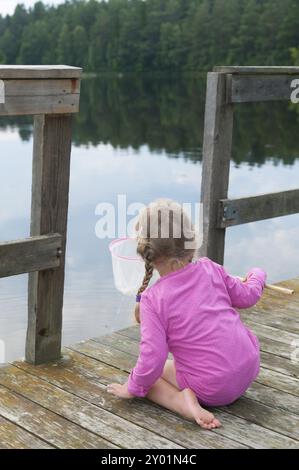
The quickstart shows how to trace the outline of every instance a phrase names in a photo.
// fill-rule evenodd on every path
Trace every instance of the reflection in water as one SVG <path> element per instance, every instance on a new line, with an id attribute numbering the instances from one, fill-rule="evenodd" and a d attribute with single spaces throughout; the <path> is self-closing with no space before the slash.
<path id="1" fill-rule="evenodd" d="M 98 218 L 95 214 L 96 205 L 102 201 L 116 203 L 118 194 L 126 194 L 128 203 L 135 202 L 147 203 L 157 197 L 170 197 L 182 202 L 198 202 L 200 195 L 201 165 L 205 87 L 205 79 L 149 79 L 123 78 L 119 79 L 88 79 L 83 81 L 80 114 L 75 117 L 72 162 L 64 318 L 64 344 L 112 331 L 130 324 L 134 299 L 125 297 L 114 290 L 108 240 L 97 240 L 94 229 Z M 243 105 L 236 108 L 234 143 L 230 179 L 230 197 L 288 189 L 298 187 L 299 175 L 299 147 L 294 138 L 298 133 L 298 120 L 295 108 L 291 109 L 288 103 L 269 103 L 261 105 Z M 268 273 L 268 281 L 276 281 L 298 275 L 299 255 L 296 242 L 299 236 L 299 215 L 293 215 L 276 219 L 234 227 L 227 230 L 225 266 L 233 274 L 244 274 L 251 266 L 262 266 Z M 0 240 L 7 240 L 29 236 L 32 135 L 32 118 L 0 119 Z M 26 324 L 26 275 L 0 280 L 0 338 L 5 339 L 7 360 L 23 356 Z"/>
<path id="2" fill-rule="evenodd" d="M 146 144 L 151 152 L 156 153 L 163 151 L 170 157 L 182 157 L 196 161 L 201 160 L 204 119 L 205 91 L 206 81 L 205 76 L 187 79 L 169 78 L 137 78 L 133 76 L 120 78 L 99 78 L 85 79 L 82 83 L 80 113 L 74 117 L 74 142 L 75 146 L 109 144 L 114 148 L 124 149 L 130 147 L 137 150 Z M 234 141 L 232 159 L 236 163 L 247 162 L 251 164 L 260 164 L 271 158 L 276 161 L 282 161 L 287 164 L 292 164 L 299 155 L 298 146 L 294 141 L 298 131 L 299 116 L 298 107 L 287 102 L 270 102 L 266 103 L 237 105 L 235 109 Z M 6 128 L 17 124 L 21 139 L 25 141 L 30 139 L 32 132 L 32 117 L 11 118 L 1 118 L 0 128 Z"/>

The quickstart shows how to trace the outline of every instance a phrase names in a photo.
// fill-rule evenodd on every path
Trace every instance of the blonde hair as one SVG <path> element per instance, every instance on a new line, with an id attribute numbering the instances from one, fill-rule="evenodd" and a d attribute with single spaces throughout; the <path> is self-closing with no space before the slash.
<path id="1" fill-rule="evenodd" d="M 138 297 L 147 288 L 152 277 L 154 269 L 154 263 L 159 260 L 175 260 L 178 262 L 188 259 L 192 262 L 196 249 L 196 234 L 192 222 L 180 204 L 169 199 L 158 199 L 150 204 L 140 212 L 136 229 L 138 233 L 137 242 L 137 253 L 142 257 L 145 262 L 145 274 L 141 285 L 137 293 Z M 139 302 L 136 302 L 135 311 L 135 320 L 140 324 L 140 309 Z"/>

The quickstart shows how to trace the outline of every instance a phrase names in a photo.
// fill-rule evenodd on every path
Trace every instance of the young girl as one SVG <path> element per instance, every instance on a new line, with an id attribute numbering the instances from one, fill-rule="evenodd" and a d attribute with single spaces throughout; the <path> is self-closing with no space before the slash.
<path id="1" fill-rule="evenodd" d="M 131 370 L 128 380 L 125 384 L 110 384 L 107 388 L 108 392 L 122 398 L 145 397 L 156 403 L 195 421 L 203 428 L 210 429 L 221 426 L 213 414 L 200 406 L 216 406 L 227 405 L 238 399 L 247 389 L 259 373 L 259 344 L 257 338 L 242 322 L 236 308 L 247 308 L 256 304 L 262 294 L 267 274 L 259 268 L 251 268 L 244 282 L 228 274 L 224 268 L 207 257 L 202 257 L 192 262 L 195 252 L 195 233 L 191 222 L 178 203 L 167 200 L 158 200 L 147 207 L 139 217 L 138 228 L 138 246 L 137 251 L 145 261 L 145 276 L 137 296 L 137 302 L 140 301 L 141 337 L 139 358 L 135 367 Z M 161 221 L 167 213 L 170 221 L 170 231 L 166 238 L 161 232 L 166 228 Z M 154 269 L 159 272 L 160 277 L 150 288 L 148 285 Z M 135 312 L 136 318 L 139 323 L 139 302 Z M 174 360 L 166 360 L 170 351 Z M 181 233 L 177 236 L 178 226 Z"/>

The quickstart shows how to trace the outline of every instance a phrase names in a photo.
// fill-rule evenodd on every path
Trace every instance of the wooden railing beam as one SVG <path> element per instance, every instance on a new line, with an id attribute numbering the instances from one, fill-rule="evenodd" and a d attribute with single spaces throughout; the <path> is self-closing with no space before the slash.
<path id="1" fill-rule="evenodd" d="M 5 242 L 0 243 L 0 278 L 7 277 L 20 274 L 56 268 L 60 267 L 61 248 L 62 250 L 61 237 L 59 234 L 50 234 L 48 235 L 38 236 L 25 239 Z"/>
<path id="2" fill-rule="evenodd" d="M 291 100 L 291 96 L 295 88 L 298 88 L 299 80 L 299 73 L 296 75 L 276 75 L 272 74 L 266 75 L 244 75 L 228 74 L 227 99 L 227 103 L 236 103 L 257 102 L 270 101 Z"/>
<path id="3" fill-rule="evenodd" d="M 217 227 L 222 229 L 229 227 L 252 222 L 299 213 L 299 189 L 291 190 L 254 196 L 246 197 L 235 199 L 221 199 L 219 202 Z"/>

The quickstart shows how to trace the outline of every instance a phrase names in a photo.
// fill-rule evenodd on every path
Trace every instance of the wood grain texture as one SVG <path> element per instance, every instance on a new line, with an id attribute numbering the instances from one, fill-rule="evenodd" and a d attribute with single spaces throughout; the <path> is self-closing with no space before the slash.
<path id="1" fill-rule="evenodd" d="M 80 78 L 82 74 L 82 70 L 81 68 L 62 65 L 43 65 L 45 66 L 37 65 L 34 66 L 30 65 L 26 66 L 22 65 L 0 65 L 0 79 L 39 79 L 76 78 Z"/>
<path id="2" fill-rule="evenodd" d="M 4 80 L 5 93 L 5 97 L 18 97 L 29 96 L 33 98 L 39 96 L 58 96 L 72 94 L 80 94 L 80 79 L 71 78 L 69 79 L 50 79 L 52 80 L 37 79 L 29 80 L 31 79 L 18 80 L 12 79 L 8 80 Z"/>
<path id="3" fill-rule="evenodd" d="M 62 114 L 77 113 L 79 110 L 79 104 L 80 96 L 78 93 L 70 94 L 63 94 L 57 95 L 48 95 L 26 96 L 11 96 L 6 97 L 5 102 L 0 104 L 0 116 L 32 115 L 49 114 Z"/>
<path id="4" fill-rule="evenodd" d="M 26 239 L 0 243 L 0 278 L 25 273 L 55 268 L 59 267 L 60 263 L 61 237 L 59 234 L 50 234 L 41 236 L 33 237 Z"/>
<path id="5" fill-rule="evenodd" d="M 242 397 L 231 405 L 212 409 L 222 423 L 222 427 L 212 432 L 206 432 L 193 423 L 152 403 L 146 399 L 121 400 L 106 392 L 106 385 L 112 382 L 124 383 L 131 369 L 135 366 L 139 350 L 140 327 L 136 325 L 105 336 L 81 342 L 63 349 L 63 357 L 56 361 L 37 366 L 21 361 L 0 368 L 0 448 L 56 447 L 61 448 L 109 448 L 113 447 L 132 448 L 251 448 L 266 449 L 270 448 L 299 449 L 299 393 L 298 364 L 288 358 L 289 346 L 298 336 L 292 325 L 299 313 L 299 278 L 279 283 L 296 289 L 291 301 L 292 316 L 289 307 L 289 298 L 276 292 L 266 292 L 255 306 L 241 312 L 246 323 L 260 339 L 262 365 L 258 377 Z M 268 319 L 279 315 L 279 322 L 273 325 Z M 283 322 L 284 316 L 289 319 L 290 323 Z M 284 323 L 289 328 L 284 331 Z"/>
<path id="6" fill-rule="evenodd" d="M 56 448 L 67 448 L 72 449 L 79 448 L 88 449 L 92 448 L 97 449 L 114 448 L 115 446 L 108 441 L 61 417 L 58 413 L 49 411 L 43 407 L 38 405 L 32 401 L 25 398 L 18 393 L 13 392 L 10 388 L 0 386 L 0 415 L 11 422 L 29 432 L 34 436 L 37 436 Z M 18 443 L 12 438 L 11 447 L 16 447 Z M 35 441 L 33 437 L 31 448 L 35 446 Z M 27 388 L 31 388 L 29 379 Z M 2 376 L 0 368 L 0 381 Z M 2 440 L 0 438 L 0 445 Z"/>
<path id="7" fill-rule="evenodd" d="M 235 199 L 221 199 L 219 202 L 217 227 L 224 228 L 252 222 L 262 220 L 298 213 L 299 211 L 299 189 L 291 190 L 279 192 L 246 197 Z"/>
<path id="8" fill-rule="evenodd" d="M 272 370 L 276 372 L 279 372 L 285 375 L 288 375 L 292 377 L 299 378 L 299 369 L 298 364 L 292 362 L 290 358 L 286 359 L 278 356 L 273 355 L 273 354 L 261 351 L 261 361 L 264 368 Z"/>
<path id="9" fill-rule="evenodd" d="M 131 421 L 142 422 L 144 426 L 168 438 L 189 448 L 222 448 L 226 446 L 233 448 L 244 446 L 259 448 L 278 447 L 282 446 L 292 448 L 298 446 L 295 441 L 257 425 L 236 417 L 232 420 L 225 412 L 217 411 L 218 416 L 224 424 L 222 428 L 210 433 L 206 433 L 195 425 L 145 400 L 138 399 L 133 402 L 119 401 L 105 392 L 103 387 L 112 381 L 122 383 L 126 380 L 128 374 L 114 367 L 77 353 L 66 348 L 65 351 L 66 355 L 64 359 L 56 363 L 34 367 L 23 362 L 16 363 L 17 366 L 62 388 L 71 390 L 77 395 L 87 398 L 93 403 L 105 408 Z"/>
<path id="10" fill-rule="evenodd" d="M 229 414 L 235 415 L 254 423 L 263 426 L 264 428 L 276 431 L 297 441 L 297 446 L 299 446 L 299 416 L 286 411 L 275 408 L 272 406 L 265 405 L 254 400 L 252 400 L 246 397 L 242 397 L 232 404 L 226 407 L 224 407 Z"/>
<path id="11" fill-rule="evenodd" d="M 182 447 L 165 438 L 123 419 L 76 396 L 72 393 L 67 392 L 25 372 L 15 366 L 13 366 L 0 370 L 0 384 L 8 388 L 12 389 L 20 395 L 28 399 L 52 412 L 58 412 L 64 418 L 95 434 L 119 447 L 130 448 L 167 448 L 177 449 Z"/>
<path id="12" fill-rule="evenodd" d="M 264 101 L 278 101 L 282 100 L 291 101 L 291 95 L 295 87 L 292 82 L 299 79 L 299 71 L 298 74 L 286 74 L 280 75 L 274 74 L 253 76 L 251 75 L 234 75 L 233 73 L 228 91 L 227 101 L 233 103 L 259 102 Z"/>
<path id="13" fill-rule="evenodd" d="M 213 68 L 214 72 L 222 73 L 235 74 L 251 74 L 255 75 L 270 74 L 299 74 L 299 67 L 293 66 L 290 67 L 286 66 L 245 66 L 216 66 Z"/>
<path id="14" fill-rule="evenodd" d="M 28 297 L 28 325 L 26 345 L 26 360 L 35 363 L 41 363 L 60 358 L 64 277 L 68 205 L 72 120 L 70 115 L 41 115 L 34 118 L 34 138 L 31 217 L 31 237 L 55 232 L 60 234 L 62 238 L 62 252 L 60 258 L 60 267 L 54 270 L 43 271 L 29 274 Z"/>
<path id="15" fill-rule="evenodd" d="M 208 74 L 206 98 L 203 151 L 202 173 L 201 196 L 201 202 L 203 206 L 203 241 L 200 251 L 201 256 L 206 256 L 222 265 L 224 257 L 225 230 L 217 227 L 218 208 L 219 200 L 227 198 L 231 152 L 233 124 L 233 105 L 226 103 L 226 90 L 227 84 L 225 75 L 212 72 Z"/>
<path id="16" fill-rule="evenodd" d="M 37 437 L 21 428 L 10 421 L 0 416 L 0 449 L 49 449 L 53 448 L 48 444 Z"/>
<path id="17" fill-rule="evenodd" d="M 106 392 L 106 385 L 113 381 L 121 383 L 125 381 L 128 374 L 101 362 L 65 348 L 65 356 L 63 360 L 48 365 L 34 366 L 21 362 L 15 363 L 16 366 L 50 383 L 70 392 L 135 424 L 139 425 L 168 439 L 183 447 L 192 448 L 243 448 L 247 446 L 241 440 L 236 441 L 221 434 L 205 433 L 196 425 L 144 400 L 136 399 L 134 401 L 120 400 Z"/>
<path id="18" fill-rule="evenodd" d="M 274 386 L 274 392 L 272 392 L 272 402 L 267 401 L 267 389 L 264 395 L 264 400 L 259 403 L 254 399 L 242 398 L 235 403 L 222 409 L 217 409 L 217 414 L 221 420 L 222 415 L 218 412 L 224 409 L 229 412 L 239 417 L 254 423 L 260 426 L 288 437 L 292 439 L 294 438 L 299 440 L 295 430 L 299 423 L 299 417 L 289 411 L 285 412 L 281 407 L 275 408 L 274 417 L 270 419 L 272 411 L 270 412 L 275 390 L 283 391 L 294 396 L 288 396 L 289 400 L 293 402 L 293 408 L 298 407 L 299 403 L 297 396 L 299 388 L 299 381 L 293 378 L 262 368 L 257 381 L 262 384 L 270 387 Z M 133 357 L 125 352 L 115 349 L 113 355 L 113 347 L 99 344 L 97 349 L 91 340 L 77 344 L 71 348 L 89 357 L 95 358 L 106 363 L 127 371 L 131 369 L 136 361 Z M 285 414 L 286 418 L 286 423 L 279 427 L 279 415 L 282 420 Z M 279 436 L 276 436 L 278 440 L 272 446 L 276 447 L 280 441 Z M 293 442 L 289 443 L 291 447 L 299 445 L 299 443 Z M 269 410 L 270 415 L 269 419 L 266 419 L 266 411 Z M 136 328 L 132 327 L 134 337 L 136 334 Z M 252 415 L 249 410 L 253 410 Z"/>

